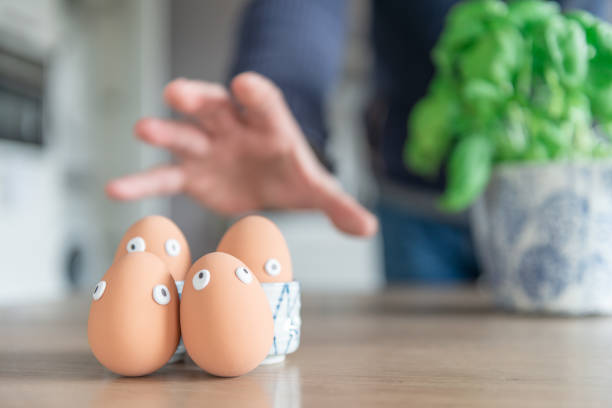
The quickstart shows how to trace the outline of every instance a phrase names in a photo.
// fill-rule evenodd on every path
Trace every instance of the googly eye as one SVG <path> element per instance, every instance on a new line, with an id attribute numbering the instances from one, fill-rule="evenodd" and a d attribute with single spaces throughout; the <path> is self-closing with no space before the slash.
<path id="1" fill-rule="evenodd" d="M 249 269 L 241 266 L 242 267 L 238 267 L 235 271 L 235 273 L 238 279 L 247 285 L 251 283 L 253 279 L 253 275 Z"/>
<path id="2" fill-rule="evenodd" d="M 207 286 L 210 281 L 210 273 L 208 270 L 204 269 L 199 271 L 193 276 L 192 282 L 194 289 L 198 291 L 201 290 Z"/>
<path id="3" fill-rule="evenodd" d="M 165 249 L 167 254 L 174 257 L 179 255 L 181 251 L 181 247 L 179 242 L 175 239 L 168 239 L 165 243 Z"/>
<path id="4" fill-rule="evenodd" d="M 160 285 L 156 285 L 153 289 L 153 298 L 155 302 L 161 305 L 165 305 L 169 303 L 171 298 L 170 297 L 170 292 L 166 286 L 162 284 L 158 284 Z"/>
<path id="5" fill-rule="evenodd" d="M 145 242 L 143 238 L 138 236 L 129 240 L 126 246 L 126 250 L 130 253 L 135 252 L 141 252 L 145 251 L 146 247 L 146 246 Z"/>
<path id="6" fill-rule="evenodd" d="M 94 301 L 96 301 L 100 299 L 105 291 L 106 287 L 106 282 L 104 281 L 99 281 L 95 286 L 92 293 L 92 297 Z"/>
<path id="7" fill-rule="evenodd" d="M 278 276 L 281 272 L 281 266 L 280 262 L 276 259 L 275 258 L 271 258 L 266 261 L 264 268 L 267 274 L 271 276 Z"/>

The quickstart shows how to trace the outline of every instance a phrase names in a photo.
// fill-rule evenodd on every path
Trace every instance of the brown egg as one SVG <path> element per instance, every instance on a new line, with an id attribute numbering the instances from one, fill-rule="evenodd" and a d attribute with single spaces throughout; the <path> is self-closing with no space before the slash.
<path id="1" fill-rule="evenodd" d="M 179 313 L 179 299 L 175 283 L 166 266 L 157 256 L 146 252 L 132 253 L 120 258 L 109 269 L 94 289 L 88 324 L 88 340 L 93 353 L 100 363 L 111 371 L 124 376 L 139 376 L 152 373 L 166 364 L 176 349 L 180 338 Z"/>
<path id="2" fill-rule="evenodd" d="M 230 227 L 223 236 L 218 246 L 217 251 L 228 253 L 243 261 L 253 272 L 261 283 L 272 282 L 289 282 L 293 280 L 291 258 L 287 244 L 279 228 L 270 220 L 262 216 L 252 215 L 243 218 Z"/>
<path id="3" fill-rule="evenodd" d="M 257 279 L 241 261 L 227 253 L 215 252 L 206 255 L 196 261 L 187 273 L 180 306 L 180 316 L 183 341 L 190 357 L 199 367 L 211 374 L 226 377 L 243 375 L 250 371 L 263 361 L 271 347 L 274 334 L 273 319 L 270 307 L 265 294 Z"/>
<path id="4" fill-rule="evenodd" d="M 145 217 L 133 224 L 124 235 L 117 249 L 114 260 L 114 263 L 122 256 L 128 253 L 135 252 L 150 252 L 158 256 L 167 266 L 171 274 L 175 280 L 179 281 L 183 280 L 185 274 L 191 265 L 191 256 L 189 246 L 184 235 L 175 223 L 166 217 L 154 215 Z"/>

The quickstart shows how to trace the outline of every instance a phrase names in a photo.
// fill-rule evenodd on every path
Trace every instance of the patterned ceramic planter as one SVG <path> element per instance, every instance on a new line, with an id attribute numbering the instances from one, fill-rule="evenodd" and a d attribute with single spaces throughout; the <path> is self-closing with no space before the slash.
<path id="1" fill-rule="evenodd" d="M 573 315 L 608 314 L 612 313 L 612 161 L 583 163 L 558 163 L 497 166 L 486 192 L 473 207 L 471 221 L 478 258 L 484 270 L 483 280 L 491 290 L 498 304 L 511 310 Z"/>

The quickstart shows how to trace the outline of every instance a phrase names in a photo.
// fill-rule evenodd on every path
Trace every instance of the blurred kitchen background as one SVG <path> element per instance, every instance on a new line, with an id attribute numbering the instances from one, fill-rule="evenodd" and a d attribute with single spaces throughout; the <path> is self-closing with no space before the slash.
<path id="1" fill-rule="evenodd" d="M 185 197 L 151 199 L 133 203 L 118 203 L 107 200 L 102 189 L 108 179 L 170 160 L 166 154 L 134 140 L 131 127 L 139 117 L 149 115 L 170 116 L 162 100 L 162 89 L 170 79 L 179 76 L 225 82 L 240 11 L 246 0 L 0 0 L 0 277 L 0 304 L 49 299 L 94 284 L 110 265 L 117 244 L 129 225 L 144 215 L 157 213 L 170 216 L 185 231 L 195 258 L 212 250 L 231 220 L 214 215 Z M 286 213 L 266 213 L 279 224 L 287 239 L 293 256 L 295 276 L 307 291 L 370 291 L 380 287 L 383 281 L 379 239 L 365 240 L 350 238 L 335 231 L 325 217 L 310 212 Z M 360 121 L 369 67 L 367 22 L 369 1 L 350 1 L 351 19 L 342 78 L 331 101 L 332 141 L 329 152 L 336 164 L 339 178 L 346 189 L 368 204 L 375 195 Z"/>

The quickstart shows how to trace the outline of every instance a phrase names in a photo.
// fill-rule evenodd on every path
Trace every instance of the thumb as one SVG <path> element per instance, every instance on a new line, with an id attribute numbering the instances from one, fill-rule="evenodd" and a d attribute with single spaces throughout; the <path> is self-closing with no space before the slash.
<path id="1" fill-rule="evenodd" d="M 374 235 L 378 229 L 378 220 L 374 215 L 355 200 L 354 198 L 342 191 L 337 187 L 327 187 L 322 193 L 319 207 L 339 230 L 351 235 L 366 237 Z"/>
<path id="2" fill-rule="evenodd" d="M 243 107 L 246 120 L 266 125 L 287 125 L 284 119 L 291 120 L 292 116 L 280 90 L 274 83 L 267 78 L 255 72 L 246 72 L 236 76 L 230 85 L 234 98 Z M 328 180 L 319 190 L 317 207 L 325 213 L 339 230 L 352 235 L 363 236 L 370 236 L 376 233 L 378 226 L 378 222 L 375 216 L 358 203 L 355 199 L 343 192 L 332 180 Z M 289 126 L 297 126 L 293 121 Z"/>

